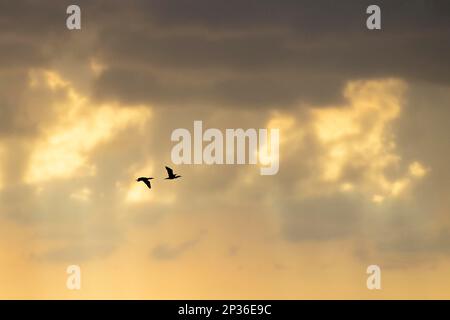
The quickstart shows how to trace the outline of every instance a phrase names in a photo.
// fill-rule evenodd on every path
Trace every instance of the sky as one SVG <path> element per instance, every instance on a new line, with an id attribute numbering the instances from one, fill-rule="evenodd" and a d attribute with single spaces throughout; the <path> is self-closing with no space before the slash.
<path id="1" fill-rule="evenodd" d="M 448 123 L 450 116 L 450 3 L 446 1 L 376 1 L 381 8 L 382 30 L 366 29 L 366 9 L 373 1 L 224 0 L 77 1 L 81 9 L 81 30 L 66 29 L 68 1 L 0 1 L 0 299 L 450 299 L 450 187 Z M 173 165 L 171 132 L 181 127 L 192 131 L 194 120 L 202 120 L 204 128 L 272 128 L 280 130 L 280 167 L 276 175 L 261 175 L 258 165 Z M 367 290 L 367 266 L 380 266 L 382 290 Z M 81 267 L 81 290 L 67 290 L 68 265 Z M 166 182 L 164 166 L 169 164 L 182 178 Z M 138 176 L 153 176 L 151 191 L 135 181 Z"/>

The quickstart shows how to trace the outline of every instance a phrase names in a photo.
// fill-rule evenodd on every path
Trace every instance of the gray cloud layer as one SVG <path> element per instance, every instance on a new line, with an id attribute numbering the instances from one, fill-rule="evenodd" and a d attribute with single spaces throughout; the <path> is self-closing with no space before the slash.
<path id="1" fill-rule="evenodd" d="M 87 63 L 90 58 L 96 57 L 110 68 L 95 82 L 95 94 L 102 99 L 117 99 L 171 105 L 207 104 L 211 106 L 246 107 L 256 108 L 288 106 L 300 100 L 318 103 L 330 102 L 340 97 L 340 91 L 345 81 L 350 78 L 383 77 L 394 76 L 412 80 L 449 84 L 448 63 L 450 23 L 448 17 L 450 6 L 447 1 L 381 1 L 383 30 L 371 32 L 365 28 L 366 10 L 371 1 L 347 1 L 343 4 L 332 1 L 181 1 L 104 1 L 81 1 L 84 27 L 80 33 L 69 32 L 64 27 L 65 3 L 21 1 L 3 6 L 1 24 L 3 36 L 0 41 L 3 68 L 47 65 L 70 54 L 72 59 Z M 93 38 L 89 47 L 82 43 Z"/>

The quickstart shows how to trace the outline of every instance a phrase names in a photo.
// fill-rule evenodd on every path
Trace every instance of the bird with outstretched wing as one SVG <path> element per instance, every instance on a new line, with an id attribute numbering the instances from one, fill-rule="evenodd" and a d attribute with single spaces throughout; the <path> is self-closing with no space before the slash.
<path id="1" fill-rule="evenodd" d="M 140 182 L 144 182 L 146 186 L 150 189 L 151 189 L 151 185 L 150 180 L 155 178 L 150 177 L 146 178 L 148 177 L 140 177 L 135 181 Z"/>
<path id="2" fill-rule="evenodd" d="M 167 170 L 168 177 L 164 179 L 174 180 L 172 179 L 175 179 L 181 177 L 180 175 L 176 174 L 174 174 L 173 169 L 172 169 L 169 167 L 165 166 L 166 172 Z"/>

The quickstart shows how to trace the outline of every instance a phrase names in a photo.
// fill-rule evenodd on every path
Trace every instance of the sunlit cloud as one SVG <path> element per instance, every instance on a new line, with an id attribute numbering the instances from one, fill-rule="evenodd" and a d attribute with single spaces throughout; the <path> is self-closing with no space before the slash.
<path id="1" fill-rule="evenodd" d="M 269 130 L 279 130 L 279 147 L 282 151 L 278 152 L 282 154 L 282 158 L 278 160 L 281 161 L 285 157 L 287 158 L 295 154 L 296 150 L 301 143 L 305 133 L 305 131 L 294 116 L 284 113 L 274 112 L 270 117 L 265 127 Z M 261 166 L 265 166 L 271 164 L 274 160 L 270 153 L 274 152 L 271 149 L 271 137 L 269 133 L 266 143 L 261 145 L 255 152 L 256 156 L 259 161 Z M 246 183 L 254 181 L 252 175 L 248 175 L 244 178 Z"/>
<path id="2" fill-rule="evenodd" d="M 127 127 L 135 127 L 142 128 L 150 116 L 149 107 L 139 106 L 128 107 L 116 105 L 92 105 L 87 98 L 82 96 L 69 84 L 53 72 L 44 72 L 44 78 L 51 88 L 61 87 L 68 90 L 68 95 L 63 101 L 57 101 L 61 110 L 57 122 L 42 130 L 43 134 L 38 141 L 31 156 L 29 171 L 26 177 L 26 183 L 34 183 L 56 178 L 69 178 L 75 174 L 82 175 L 95 175 L 96 167 L 88 161 L 89 153 L 100 144 L 108 141 Z M 36 85 L 39 78 L 35 76 L 34 85 Z"/>
<path id="3" fill-rule="evenodd" d="M 344 95 L 350 104 L 342 106 L 312 110 L 313 118 L 313 126 L 322 150 L 318 161 L 321 168 L 321 180 L 330 183 L 338 183 L 341 190 L 349 191 L 355 189 L 366 193 L 373 202 L 380 203 L 387 197 L 399 196 L 411 183 L 408 172 L 396 178 L 389 178 L 384 171 L 389 168 L 401 165 L 401 157 L 396 150 L 396 143 L 395 138 L 390 129 L 394 121 L 401 116 L 401 111 L 404 104 L 403 95 L 407 85 L 400 80 L 388 79 L 386 80 L 360 81 L 350 82 L 345 89 Z M 362 173 L 362 177 L 355 186 L 346 181 L 346 170 L 350 170 L 355 168 Z M 425 174 L 425 170 L 417 161 L 408 166 L 410 173 L 419 178 Z"/>
<path id="4" fill-rule="evenodd" d="M 281 161 L 302 157 L 299 166 L 309 165 L 311 174 L 298 181 L 298 194 L 301 198 L 322 196 L 336 192 L 347 193 L 356 192 L 365 196 L 368 201 L 379 204 L 390 198 L 399 197 L 417 181 L 425 176 L 428 170 L 424 165 L 417 161 L 405 164 L 397 148 L 397 141 L 392 129 L 396 121 L 400 119 L 405 103 L 403 96 L 408 87 L 405 82 L 395 79 L 379 79 L 381 80 L 350 81 L 345 88 L 343 94 L 348 104 L 324 107 L 312 107 L 310 112 L 296 115 L 287 113 L 274 113 L 267 126 L 280 128 Z M 388 175 L 387 170 L 395 170 L 398 174 Z"/>
<path id="5" fill-rule="evenodd" d="M 417 177 L 422 177 L 426 175 L 428 171 L 420 162 L 414 161 L 409 167 L 409 171 L 412 176 Z"/>
<path id="6" fill-rule="evenodd" d="M 121 190 L 126 192 L 125 201 L 129 203 L 140 203 L 151 202 L 154 198 L 154 193 L 149 191 L 149 189 L 142 183 L 137 183 L 135 180 L 131 180 L 128 184 L 124 185 L 121 182 L 117 183 L 117 187 Z M 137 178 L 143 176 L 149 176 L 153 171 L 154 167 L 152 163 L 148 163 L 138 168 L 131 168 L 130 176 Z"/>

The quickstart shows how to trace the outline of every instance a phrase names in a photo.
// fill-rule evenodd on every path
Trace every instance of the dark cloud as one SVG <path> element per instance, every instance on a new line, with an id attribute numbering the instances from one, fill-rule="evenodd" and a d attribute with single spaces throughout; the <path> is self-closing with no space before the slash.
<path id="1" fill-rule="evenodd" d="M 195 184 L 178 183 L 179 201 L 191 204 L 189 209 L 177 209 L 177 213 L 218 211 L 209 207 L 237 210 L 266 196 L 276 195 L 282 219 L 282 237 L 293 242 L 339 239 L 357 235 L 363 227 L 380 251 L 390 248 L 396 252 L 448 252 L 448 235 L 445 223 L 438 232 L 430 226 L 420 227 L 428 221 L 444 221 L 450 205 L 446 199 L 449 192 L 448 155 L 448 104 L 450 36 L 450 3 L 446 1 L 377 1 L 382 9 L 382 31 L 365 30 L 365 9 L 370 1 L 216 1 L 212 0 L 186 1 L 79 1 L 82 11 L 82 31 L 69 32 L 65 27 L 67 1 L 18 1 L 0 4 L 0 137 L 6 140 L 8 154 L 2 158 L 3 180 L 8 184 L 1 192 L 1 214 L 21 223 L 49 223 L 68 232 L 53 235 L 60 240 L 70 240 L 72 244 L 45 252 L 41 258 L 55 261 L 103 257 L 113 251 L 122 232 L 99 231 L 97 219 L 115 230 L 119 213 L 119 204 L 115 182 L 131 180 L 127 168 L 151 160 L 157 164 L 169 163 L 171 129 L 192 126 L 192 121 L 200 119 L 209 127 L 263 127 L 268 119 L 269 112 L 246 114 L 237 109 L 284 109 L 300 119 L 299 101 L 321 106 L 342 102 L 342 85 L 353 79 L 396 76 L 415 84 L 397 132 L 399 153 L 406 163 L 417 159 L 433 169 L 414 194 L 417 202 L 406 202 L 385 210 L 395 218 L 386 220 L 369 218 L 373 213 L 360 198 L 339 194 L 301 200 L 293 193 L 296 184 L 318 173 L 315 161 L 321 151 L 315 140 L 307 136 L 304 147 L 288 146 L 296 152 L 289 157 L 282 156 L 281 172 L 276 177 L 256 178 L 259 188 L 235 186 L 249 167 L 210 167 L 180 166 L 184 176 L 195 176 Z M 97 177 L 91 179 L 73 178 L 69 185 L 62 181 L 45 184 L 46 191 L 38 197 L 33 188 L 16 182 L 25 174 L 33 138 L 56 116 L 51 106 L 68 93 L 62 89 L 49 94 L 46 90 L 29 88 L 29 68 L 56 68 L 69 78 L 84 82 L 73 74 L 87 68 L 93 57 L 108 67 L 98 78 L 90 79 L 88 94 L 99 101 L 118 100 L 127 104 L 145 102 L 157 109 L 145 137 L 129 131 L 91 152 L 88 160 L 98 167 Z M 126 211 L 132 222 L 144 225 L 154 225 L 173 208 L 155 205 L 150 212 L 145 208 L 137 206 Z M 175 259 L 196 245 L 199 240 L 194 239 L 176 245 L 160 244 L 151 251 L 152 258 L 164 260 Z M 95 205 L 67 202 L 68 194 L 87 184 L 94 190 L 102 190 L 104 197 L 93 194 Z M 106 235 L 91 247 L 77 246 L 74 233 L 68 230 L 80 228 L 85 218 L 93 225 L 83 237 L 93 237 L 97 232 Z M 361 174 L 361 168 L 348 168 L 345 174 L 349 181 L 357 182 Z M 165 106 L 171 106 L 178 113 L 168 121 Z M 223 110 L 231 107 L 234 113 L 226 115 Z M 238 251 L 230 248 L 231 256 Z"/>
<path id="2" fill-rule="evenodd" d="M 370 32 L 365 27 L 365 9 L 370 2 L 352 1 L 337 4 L 331 1 L 287 1 L 282 3 L 271 1 L 200 1 L 193 3 L 180 1 L 135 2 L 139 12 L 130 27 L 105 19 L 101 25 L 97 52 L 110 68 L 98 81 L 96 89 L 97 96 L 171 104 L 182 103 L 187 104 L 208 102 L 212 105 L 221 105 L 241 107 L 288 107 L 298 101 L 321 103 L 336 100 L 343 83 L 351 79 L 395 76 L 411 80 L 423 80 L 436 83 L 449 83 L 447 56 L 450 52 L 448 19 L 444 17 L 449 5 L 442 1 L 425 2 L 419 1 L 381 2 L 383 25 L 382 31 Z M 203 83 L 197 79 L 207 79 Z"/>

